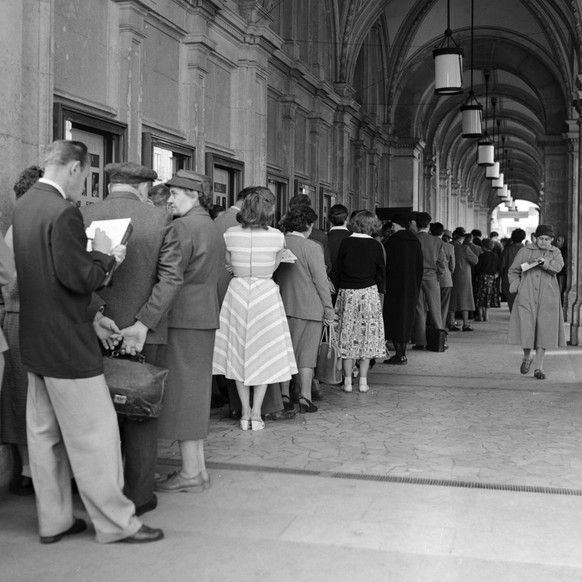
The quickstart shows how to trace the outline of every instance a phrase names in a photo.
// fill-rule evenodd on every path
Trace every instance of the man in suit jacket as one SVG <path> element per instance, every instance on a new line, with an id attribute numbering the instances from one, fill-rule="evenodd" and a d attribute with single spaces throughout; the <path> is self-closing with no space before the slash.
<path id="1" fill-rule="evenodd" d="M 269 387 L 265 395 L 261 409 L 263 415 L 266 420 L 286 420 L 294 418 L 297 415 L 292 411 L 285 411 L 280 388 L 277 384 Z M 247 196 L 255 188 L 245 188 L 238 193 L 236 203 L 215 219 L 215 222 L 222 236 L 229 228 L 241 224 L 237 221 L 236 217 L 242 206 L 244 200 Z M 234 380 L 225 379 L 228 392 L 230 414 L 231 418 L 236 419 L 240 418 L 241 403 L 238 394 Z M 222 303 L 232 276 L 224 267 L 220 274 L 218 285 L 219 302 Z"/>
<path id="2" fill-rule="evenodd" d="M 22 362 L 28 373 L 27 432 L 31 468 L 37 500 L 41 544 L 58 542 L 63 536 L 80 533 L 87 527 L 83 520 L 74 518 L 71 490 L 71 477 L 73 473 L 85 506 L 94 525 L 98 542 L 105 543 L 118 541 L 139 542 L 155 541 L 163 537 L 163 531 L 147 528 L 136 518 L 134 504 L 122 494 L 123 476 L 117 419 L 103 374 L 103 362 L 93 324 L 94 317 L 101 319 L 96 325 L 105 342 L 110 333 L 120 332 L 112 320 L 96 315 L 96 308 L 91 306 L 92 292 L 98 289 L 117 261 L 123 260 L 124 247 L 111 252 L 111 240 L 98 230 L 95 234 L 92 253 L 86 250 L 87 241 L 81 214 L 73 204 L 82 191 L 90 167 L 87 147 L 80 142 L 62 140 L 53 143 L 47 150 L 44 177 L 16 203 L 13 220 L 14 246 L 21 306 L 20 337 Z"/>
<path id="3" fill-rule="evenodd" d="M 126 162 L 106 165 L 105 170 L 110 179 L 110 194 L 103 202 L 83 207 L 82 212 L 87 226 L 94 220 L 131 218 L 133 230 L 128 244 L 126 261 L 115 272 L 113 284 L 99 291 L 99 295 L 106 304 L 105 313 L 122 328 L 123 342 L 122 350 L 132 354 L 142 351 L 148 363 L 158 363 L 158 347 L 167 342 L 167 325 L 168 311 L 183 281 L 180 265 L 181 256 L 179 242 L 171 222 L 171 214 L 147 203 L 149 183 L 157 177 L 156 172 L 141 165 Z M 157 457 L 157 418 L 139 422 L 123 418 L 120 422 L 125 465 L 125 493 L 136 505 L 138 515 L 155 508 L 157 501 L 154 491 L 154 480 Z"/>
<path id="4" fill-rule="evenodd" d="M 452 237 L 451 232 L 444 229 L 444 225 L 439 222 L 431 223 L 430 230 L 431 234 L 443 241 L 443 249 L 445 257 L 443 272 L 439 278 L 440 291 L 441 297 L 441 316 L 443 325 L 448 327 L 447 320 L 453 284 L 452 279 L 452 274 L 455 269 L 455 255 L 453 245 L 444 241 L 444 235 L 447 234 L 447 238 Z"/>
<path id="5" fill-rule="evenodd" d="M 421 287 L 417 302 L 414 330 L 415 345 L 412 349 L 425 349 L 426 343 L 426 332 L 427 310 L 430 316 L 432 325 L 438 329 L 443 329 L 442 321 L 439 279 L 444 271 L 445 258 L 442 240 L 429 234 L 429 228 L 432 216 L 425 212 L 417 212 L 414 217 L 418 230 L 417 237 L 421 244 L 423 255 L 423 275 Z"/>

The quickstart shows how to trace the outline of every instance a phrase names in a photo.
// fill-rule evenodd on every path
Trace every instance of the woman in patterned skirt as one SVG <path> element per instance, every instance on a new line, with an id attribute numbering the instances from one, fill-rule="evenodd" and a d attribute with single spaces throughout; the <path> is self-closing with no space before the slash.
<path id="1" fill-rule="evenodd" d="M 478 314 L 475 320 L 486 322 L 488 319 L 488 308 L 494 305 L 497 292 L 497 278 L 499 275 L 499 257 L 493 250 L 495 245 L 491 239 L 487 238 L 482 240 L 482 245 L 484 252 L 479 256 L 477 264 L 475 268 L 476 284 L 476 293 L 475 301 Z"/>
<path id="2" fill-rule="evenodd" d="M 213 374 L 220 374 L 235 381 L 242 406 L 240 426 L 244 430 L 260 430 L 265 427 L 261 417 L 261 407 L 268 385 L 289 380 L 298 372 L 296 364 L 286 316 L 278 287 L 271 278 L 280 263 L 284 248 L 284 236 L 280 231 L 268 226 L 272 222 L 275 210 L 275 198 L 268 188 L 256 187 L 245 199 L 237 218 L 241 225 L 227 230 L 224 236 L 227 250 L 226 259 L 234 276 L 229 285 L 220 313 L 220 327 L 216 335 L 213 362 Z M 253 386 L 253 404 L 250 406 L 250 390 Z"/>
<path id="3" fill-rule="evenodd" d="M 352 234 L 341 242 L 338 255 L 336 271 L 332 275 L 332 280 L 339 291 L 336 306 L 336 311 L 339 322 L 338 331 L 338 345 L 344 368 L 344 392 L 352 392 L 352 371 L 354 360 L 359 360 L 360 377 L 359 384 L 360 392 L 368 392 L 367 375 L 370 359 L 384 357 L 386 353 L 380 293 L 385 293 L 385 261 L 381 243 L 373 238 L 372 234 L 380 230 L 381 225 L 375 214 L 369 211 L 360 211 L 353 218 L 350 225 Z"/>

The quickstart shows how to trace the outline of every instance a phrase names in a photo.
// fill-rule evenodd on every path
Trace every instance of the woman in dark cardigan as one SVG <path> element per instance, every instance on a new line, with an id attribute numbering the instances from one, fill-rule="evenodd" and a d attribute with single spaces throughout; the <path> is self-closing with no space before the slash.
<path id="1" fill-rule="evenodd" d="M 411 222 L 405 214 L 397 214 L 392 218 L 393 234 L 383 242 L 386 252 L 386 294 L 383 307 L 383 315 L 386 339 L 392 340 L 396 354 L 383 362 L 387 364 L 403 365 L 407 363 L 406 350 L 407 345 L 411 338 L 415 315 L 415 310 L 423 274 L 423 258 L 421 245 L 415 234 L 408 230 Z"/>
<path id="2" fill-rule="evenodd" d="M 344 392 L 352 392 L 352 371 L 354 360 L 359 361 L 359 392 L 368 392 L 367 375 L 371 359 L 385 356 L 385 343 L 380 294 L 385 293 L 385 259 L 382 245 L 371 236 L 380 229 L 380 222 L 374 213 L 366 210 L 357 213 L 350 222 L 352 234 L 341 242 L 337 262 L 337 271 L 332 282 L 339 291 L 336 306 L 338 322 L 338 347 L 343 360 L 344 376 Z"/>

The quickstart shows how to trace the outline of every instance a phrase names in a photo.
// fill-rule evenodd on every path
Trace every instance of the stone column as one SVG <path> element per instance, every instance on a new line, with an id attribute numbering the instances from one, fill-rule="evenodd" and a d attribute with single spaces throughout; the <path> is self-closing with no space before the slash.
<path id="1" fill-rule="evenodd" d="M 349 129 L 349 123 L 351 116 L 344 106 L 339 106 L 336 112 L 334 123 L 334 138 L 336 154 L 334 164 L 332 171 L 336 178 L 332 183 L 332 188 L 337 192 L 338 196 L 337 202 L 347 206 L 350 186 L 349 179 L 350 150 Z"/>
<path id="2" fill-rule="evenodd" d="M 574 156 L 573 175 L 575 187 L 572 197 L 571 215 L 572 223 L 570 231 L 570 245 L 571 255 L 569 260 L 572 267 L 572 274 L 569 297 L 572 304 L 570 334 L 569 344 L 574 345 L 580 345 L 581 336 L 580 321 L 580 313 L 582 305 L 582 283 L 579 246 L 582 236 L 582 222 L 580 218 L 582 191 L 580 176 L 582 175 L 582 157 L 578 148 L 577 156 Z M 578 114 L 578 143 L 582 142 L 582 91 L 578 91 L 579 98 L 573 102 Z M 577 85 L 581 85 L 579 77 Z"/>
<path id="3" fill-rule="evenodd" d="M 568 191 L 568 228 L 566 236 L 567 258 L 566 257 L 567 275 L 566 293 L 563 298 L 565 318 L 570 321 L 570 306 L 576 301 L 576 287 L 574 283 L 580 276 L 578 266 L 578 244 L 573 244 L 576 239 L 579 218 L 578 199 L 578 160 L 580 153 L 577 125 L 577 121 L 571 120 L 567 122 L 571 130 L 566 135 L 568 146 L 568 182 L 569 186 Z"/>
<path id="4" fill-rule="evenodd" d="M 142 118 L 143 86 L 143 41 L 146 36 L 146 23 L 147 9 L 138 3 L 126 1 L 128 2 L 119 2 L 119 36 L 120 58 L 119 81 L 119 120 L 127 124 L 127 149 L 129 161 L 140 162 L 142 150 L 141 145 L 142 131 L 141 122 Z"/>
<path id="5" fill-rule="evenodd" d="M 2 152 L 2 163 L 0 167 L 0 178 L 3 186 L 0 198 L 0 230 L 3 235 L 11 222 L 13 202 L 12 197 L 12 186 L 23 169 L 29 165 L 41 164 L 45 146 L 53 140 L 52 126 L 53 112 L 53 88 L 54 84 L 52 40 L 53 36 L 54 0 L 4 0 L 2 4 L 2 17 L 0 21 L 0 77 L 4 80 L 0 85 L 0 148 Z"/>
<path id="6" fill-rule="evenodd" d="M 391 148 L 392 157 L 390 171 L 390 206 L 412 206 L 414 210 L 425 210 L 421 206 L 424 202 L 420 196 L 419 189 L 421 168 L 419 166 L 425 144 L 422 140 L 418 140 L 415 138 L 401 138 Z"/>

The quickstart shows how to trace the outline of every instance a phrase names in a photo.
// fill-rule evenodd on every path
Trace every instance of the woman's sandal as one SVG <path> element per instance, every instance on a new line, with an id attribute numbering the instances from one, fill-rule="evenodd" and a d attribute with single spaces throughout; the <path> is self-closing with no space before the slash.
<path id="1" fill-rule="evenodd" d="M 520 368 L 521 375 L 522 374 L 528 374 L 532 364 L 533 360 L 533 358 L 529 357 L 531 358 L 523 358 Z"/>
<path id="2" fill-rule="evenodd" d="M 240 422 L 240 427 L 243 431 L 247 431 L 249 429 L 250 423 L 250 419 L 241 419 Z"/>
<path id="3" fill-rule="evenodd" d="M 541 380 L 546 379 L 546 376 L 543 370 L 539 369 L 536 369 L 534 372 L 534 377 L 537 379 Z"/>
<path id="4" fill-rule="evenodd" d="M 312 403 L 312 401 L 306 398 L 301 396 L 299 400 L 300 400 L 299 405 L 300 413 L 312 413 L 317 411 L 318 407 Z"/>

